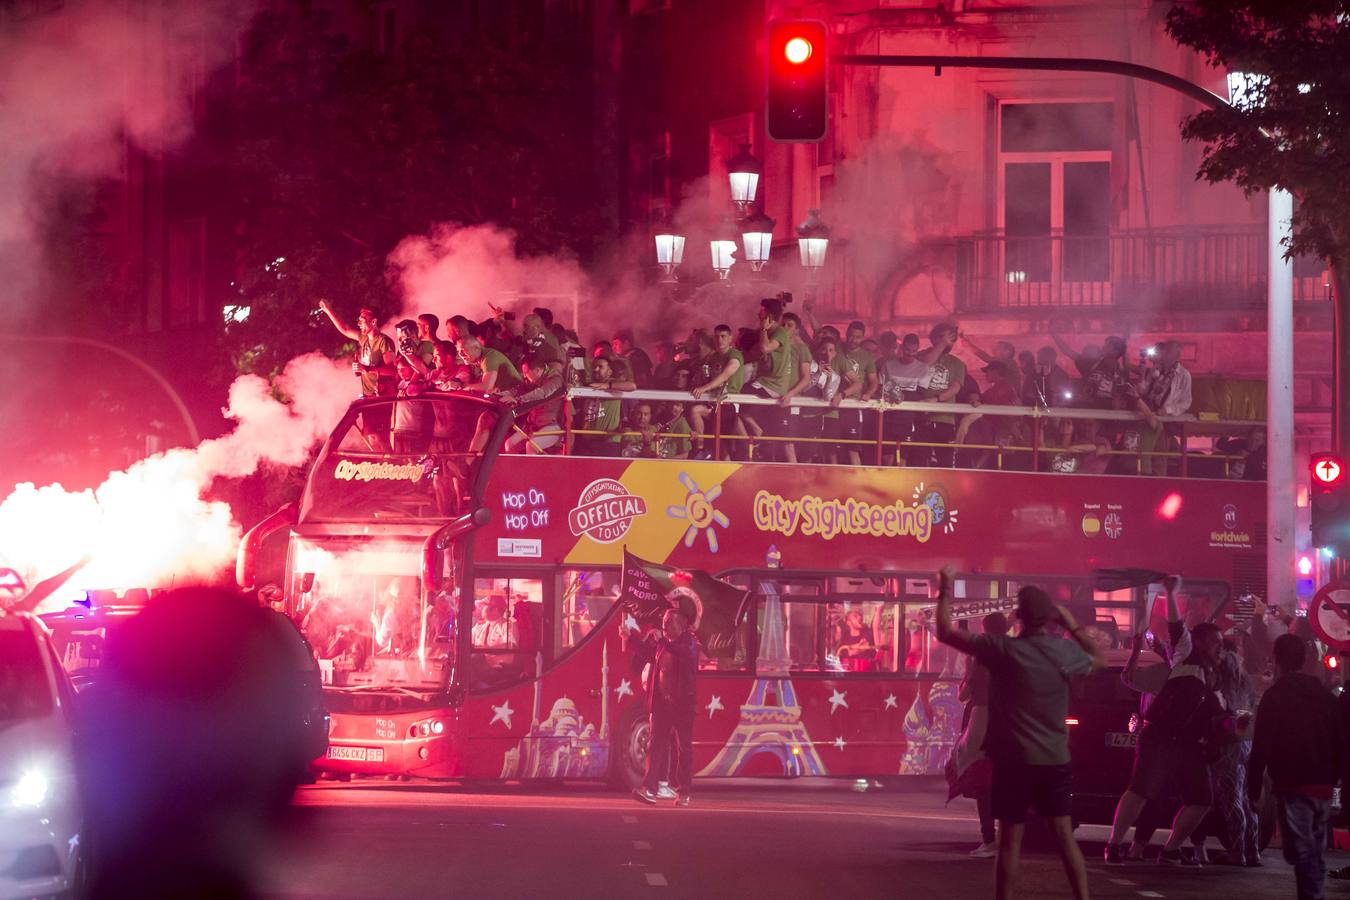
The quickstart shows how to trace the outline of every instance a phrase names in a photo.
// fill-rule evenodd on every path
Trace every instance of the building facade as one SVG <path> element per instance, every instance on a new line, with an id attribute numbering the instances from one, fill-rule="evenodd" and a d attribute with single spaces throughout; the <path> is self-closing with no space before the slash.
<path id="1" fill-rule="evenodd" d="M 1202 147 L 1180 140 L 1181 120 L 1202 108 L 1197 101 L 1152 83 L 1084 72 L 837 67 L 832 71 L 830 133 L 821 144 L 776 144 L 765 138 L 763 109 L 764 27 L 774 16 L 819 18 L 829 24 L 833 53 L 1100 58 L 1132 62 L 1174 73 L 1225 97 L 1228 78 L 1165 34 L 1165 16 L 1173 3 L 1144 0 L 927 0 L 872 2 L 703 4 L 673 1 L 628 3 L 629 147 L 628 221 L 635 226 L 681 208 L 728 209 L 725 162 L 745 142 L 763 162 L 762 209 L 776 221 L 774 260 L 764 272 L 772 283 L 800 284 L 793 230 L 814 207 L 834 230 L 815 308 L 822 319 L 863 319 L 871 328 L 924 333 L 937 320 L 952 319 L 985 347 L 1000 338 L 1034 351 L 1056 333 L 1071 347 L 1100 342 L 1107 334 L 1127 337 L 1132 353 L 1165 336 L 1182 341 L 1184 363 L 1193 373 L 1265 380 L 1266 201 L 1233 188 L 1195 180 Z M 1320 259 L 1295 261 L 1296 405 L 1300 449 L 1325 447 L 1329 433 L 1331 322 L 1328 278 Z M 643 47 L 659 40 L 674 50 L 657 59 Z M 685 258 L 704 268 L 704 252 L 691 243 Z"/>

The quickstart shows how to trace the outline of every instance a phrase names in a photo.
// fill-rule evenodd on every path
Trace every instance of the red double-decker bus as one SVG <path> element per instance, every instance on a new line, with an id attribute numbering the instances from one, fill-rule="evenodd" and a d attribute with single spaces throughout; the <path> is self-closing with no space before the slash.
<path id="1" fill-rule="evenodd" d="M 750 593 L 734 656 L 704 660 L 698 683 L 695 771 L 701 775 L 885 775 L 939 773 L 959 733 L 962 709 L 956 694 L 965 661 L 935 641 L 933 571 L 947 563 L 957 568 L 957 615 L 973 621 L 1009 607 L 1021 583 L 1039 583 L 1094 626 L 1103 644 L 1124 647 L 1161 589 L 1145 574 L 1105 583 L 1096 572 L 1127 569 L 1185 573 L 1185 605 L 1198 617 L 1218 616 L 1237 584 L 1260 577 L 1265 549 L 1255 541 L 1263 516 L 1263 485 L 1243 481 L 909 468 L 477 453 L 466 452 L 475 433 L 490 432 L 487 448 L 498 448 L 521 412 L 461 393 L 357 401 L 321 449 L 298 508 L 285 509 L 250 532 L 240 550 L 240 582 L 249 583 L 259 542 L 269 532 L 289 525 L 285 600 L 319 656 L 332 725 L 327 755 L 316 764 L 333 772 L 473 779 L 597 778 L 631 785 L 641 776 L 646 740 L 642 673 L 634 669 L 618 595 L 624 550 L 651 561 L 712 573 Z M 415 403 L 422 432 L 386 450 L 393 405 Z"/>

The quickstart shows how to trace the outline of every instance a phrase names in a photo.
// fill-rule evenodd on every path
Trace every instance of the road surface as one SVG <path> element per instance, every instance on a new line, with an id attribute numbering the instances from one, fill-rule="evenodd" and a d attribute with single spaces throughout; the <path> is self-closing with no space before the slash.
<path id="1" fill-rule="evenodd" d="M 651 807 L 593 785 L 459 786 L 367 780 L 344 784 L 325 782 L 299 792 L 292 820 L 265 869 L 264 896 L 278 900 L 407 898 L 441 896 L 481 898 L 566 897 L 607 898 L 844 897 L 983 898 L 991 895 L 993 862 L 969 859 L 979 833 L 971 801 L 959 800 L 944 806 L 945 788 L 928 779 L 856 792 L 849 782 L 765 781 L 702 784 L 691 808 Z M 1151 863 L 1108 869 L 1100 860 L 1104 829 L 1080 828 L 1095 898 L 1189 900 L 1293 896 L 1293 874 L 1274 848 L 1266 852 L 1264 869 L 1176 869 Z M 1027 853 L 1020 895 L 1030 898 L 1069 896 L 1056 857 L 1041 850 Z M 1350 896 L 1350 885 L 1331 884 L 1327 897 Z M 1350 864 L 1350 853 L 1335 853 L 1332 865 Z"/>

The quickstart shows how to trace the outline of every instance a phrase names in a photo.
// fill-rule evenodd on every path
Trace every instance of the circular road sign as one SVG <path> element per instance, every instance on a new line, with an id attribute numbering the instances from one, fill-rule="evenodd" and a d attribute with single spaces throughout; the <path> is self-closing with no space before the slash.
<path id="1" fill-rule="evenodd" d="M 1323 484 L 1331 485 L 1339 481 L 1343 473 L 1342 463 L 1336 458 L 1328 456 L 1316 460 L 1313 465 L 1313 472 L 1316 479 Z"/>
<path id="2" fill-rule="evenodd" d="M 1350 584 L 1343 582 L 1335 582 L 1322 587 L 1315 596 L 1309 608 L 1309 624 L 1318 638 L 1332 648 L 1343 651 L 1350 651 Z"/>

